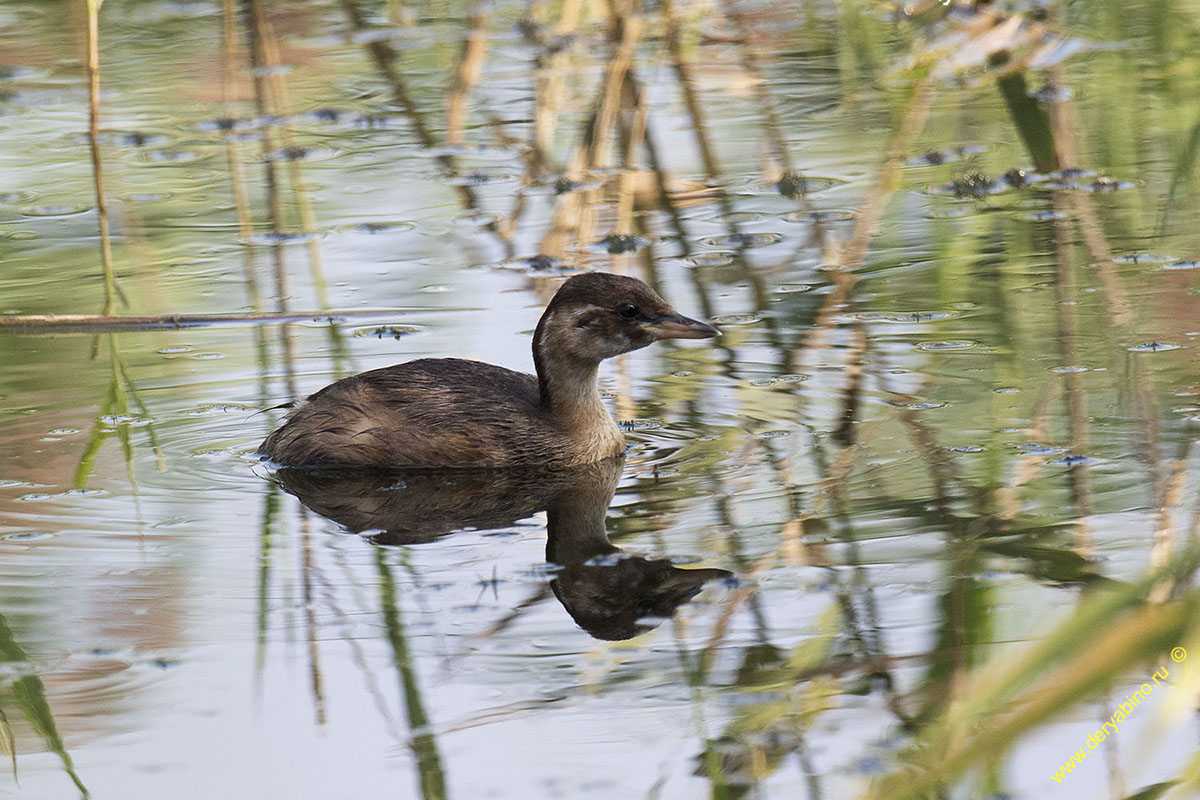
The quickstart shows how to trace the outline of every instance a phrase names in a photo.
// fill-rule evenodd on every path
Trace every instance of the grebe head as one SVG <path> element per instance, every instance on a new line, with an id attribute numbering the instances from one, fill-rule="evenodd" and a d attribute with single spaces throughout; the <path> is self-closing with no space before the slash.
<path id="1" fill-rule="evenodd" d="M 570 278 L 561 286 L 548 305 L 535 333 L 534 342 L 535 359 L 540 362 L 549 358 L 596 364 L 604 359 L 642 348 L 662 339 L 702 339 L 719 335 L 717 328 L 679 314 L 649 286 L 636 278 L 605 273 L 584 273 Z"/>

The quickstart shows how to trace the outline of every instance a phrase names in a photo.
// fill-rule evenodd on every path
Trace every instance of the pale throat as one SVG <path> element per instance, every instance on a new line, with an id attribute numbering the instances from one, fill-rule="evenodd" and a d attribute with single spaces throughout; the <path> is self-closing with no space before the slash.
<path id="1" fill-rule="evenodd" d="M 568 336 L 556 323 L 560 320 L 544 319 L 533 344 L 534 356 L 543 403 L 558 423 L 573 431 L 603 438 L 620 437 L 619 430 L 603 402 L 597 386 L 597 377 L 600 359 L 585 358 L 571 352 Z"/>
<path id="2" fill-rule="evenodd" d="M 556 419 L 573 427 L 589 427 L 599 424 L 606 426 L 614 424 L 597 387 L 598 364 L 555 355 L 544 346 L 537 363 L 543 401 Z"/>

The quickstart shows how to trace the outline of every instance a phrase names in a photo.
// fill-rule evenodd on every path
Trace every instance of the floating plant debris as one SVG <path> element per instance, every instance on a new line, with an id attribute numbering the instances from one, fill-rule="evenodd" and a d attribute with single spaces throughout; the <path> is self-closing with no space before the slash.
<path id="1" fill-rule="evenodd" d="M 162 134 L 151 133 L 140 131 L 130 131 L 115 134 L 115 139 L 117 143 L 138 147 L 143 147 L 152 144 L 161 143 L 167 141 L 168 137 Z"/>
<path id="2" fill-rule="evenodd" d="M 267 154 L 266 159 L 274 161 L 308 161 L 328 157 L 333 154 L 333 150 L 295 145 L 279 149 Z"/>
<path id="3" fill-rule="evenodd" d="M 211 403 L 184 410 L 182 413 L 187 416 L 210 416 L 231 413 L 241 413 L 257 410 L 253 407 L 248 405 L 233 403 Z"/>
<path id="4" fill-rule="evenodd" d="M 1064 452 L 1064 448 L 1054 446 L 1041 443 L 1022 443 L 1011 446 L 1018 452 L 1023 455 L 1052 455 Z"/>
<path id="5" fill-rule="evenodd" d="M 1053 180 L 1066 181 L 1075 181 L 1095 177 L 1097 173 L 1095 171 L 1076 167 L 1068 167 L 1049 173 L 1048 177 Z"/>
<path id="6" fill-rule="evenodd" d="M 876 322 L 900 324 L 910 324 L 937 321 L 956 318 L 962 316 L 953 312 L 935 311 L 915 311 L 911 312 L 858 312 L 838 318 L 848 322 L 857 321 Z"/>
<path id="7" fill-rule="evenodd" d="M 357 338 L 369 338 L 398 340 L 406 336 L 421 332 L 421 327 L 409 325 L 383 325 L 356 329 L 352 335 Z"/>
<path id="8" fill-rule="evenodd" d="M 736 247 L 746 249 L 766 246 L 774 244 L 780 241 L 784 238 L 782 234 L 774 233 L 742 233 L 738 232 L 722 236 L 708 237 L 700 240 L 701 245 L 717 247 Z"/>
<path id="9" fill-rule="evenodd" d="M 613 255 L 634 252 L 650 243 L 647 239 L 627 234 L 618 234 L 614 233 L 593 244 L 598 248 Z"/>
<path id="10" fill-rule="evenodd" d="M 255 234 L 245 238 L 244 243 L 252 245 L 266 246 L 300 244 L 310 242 L 320 238 L 320 234 L 313 232 L 268 232 L 270 233 Z"/>
<path id="11" fill-rule="evenodd" d="M 189 150 L 162 149 L 156 150 L 143 151 L 138 154 L 138 160 L 144 163 L 159 164 L 172 164 L 192 162 L 204 158 L 205 154 L 199 151 Z"/>
<path id="12" fill-rule="evenodd" d="M 906 165 L 915 167 L 928 166 L 937 166 L 956 162 L 967 157 L 985 152 L 986 148 L 976 145 L 966 145 L 942 149 L 933 149 L 919 156 L 912 157 L 906 161 Z"/>
<path id="13" fill-rule="evenodd" d="M 1118 255 L 1112 258 L 1112 262 L 1120 264 L 1163 264 L 1178 260 L 1174 256 L 1158 253 L 1142 252 Z"/>
<path id="14" fill-rule="evenodd" d="M 311 111 L 305 114 L 303 118 L 314 121 L 324 123 L 337 123 L 345 119 L 347 114 L 334 108 L 323 107 Z"/>
<path id="15" fill-rule="evenodd" d="M 821 211 L 795 211 L 787 214 L 783 217 L 787 222 L 824 224 L 854 220 L 857 216 L 856 212 L 849 210 L 825 210 Z"/>
<path id="16" fill-rule="evenodd" d="M 1157 352 L 1181 349 L 1182 345 L 1154 341 L 1146 343 L 1140 344 L 1126 348 L 1131 352 L 1143 353 L 1148 352 Z"/>
<path id="17" fill-rule="evenodd" d="M 1128 181 L 1123 181 L 1110 177 L 1102 176 L 1088 184 L 1084 184 L 1081 188 L 1098 193 L 1107 193 L 1127 189 L 1134 188 L 1135 184 Z"/>
<path id="18" fill-rule="evenodd" d="M 1071 467 L 1086 465 L 1094 462 L 1095 459 L 1084 455 L 1068 454 L 1050 461 L 1049 464 Z"/>
<path id="19" fill-rule="evenodd" d="M 532 256 L 512 259 L 500 262 L 497 267 L 503 269 L 514 270 L 539 274 L 558 274 L 572 270 L 570 264 L 558 258 L 542 254 Z"/>
<path id="20" fill-rule="evenodd" d="M 949 340 L 945 341 L 932 341 L 922 342 L 916 345 L 917 349 L 925 351 L 946 352 L 961 351 L 973 349 L 979 346 L 979 342 L 971 340 Z"/>
<path id="21" fill-rule="evenodd" d="M 416 223 L 409 221 L 371 221 L 354 224 L 346 227 L 345 230 L 372 235 L 392 232 L 401 232 L 414 230 L 417 227 Z"/>
<path id="22" fill-rule="evenodd" d="M 197 123 L 197 127 L 202 130 L 225 132 L 230 132 L 250 127 L 249 123 L 245 121 L 230 117 L 223 117 L 210 120 L 205 120 Z"/>
<path id="23" fill-rule="evenodd" d="M 805 195 L 823 191 L 843 182 L 834 178 L 807 176 L 788 172 L 784 174 L 774 186 L 781 195 L 787 198 L 792 199 Z"/>
<path id="24" fill-rule="evenodd" d="M 525 265 L 536 271 L 545 271 L 547 272 L 562 268 L 563 264 L 562 260 L 543 254 L 540 254 L 524 259 Z"/>
<path id="25" fill-rule="evenodd" d="M 396 116 L 385 113 L 369 113 L 359 115 L 354 118 L 354 125 L 359 128 L 376 129 L 390 128 L 395 124 Z"/>
<path id="26" fill-rule="evenodd" d="M 445 179 L 446 184 L 458 186 L 480 186 L 499 181 L 510 180 L 516 177 L 510 172 L 495 170 L 481 170 L 472 171 L 459 175 L 451 176 Z"/>
<path id="27" fill-rule="evenodd" d="M 1031 176 L 1026 170 L 1014 167 L 1006 171 L 1001 178 L 1007 185 L 1015 189 L 1023 188 L 1031 183 Z"/>
<path id="28" fill-rule="evenodd" d="M 994 192 L 998 185 L 995 181 L 979 172 L 970 172 L 955 178 L 950 184 L 950 188 L 954 196 L 961 199 L 976 198 L 983 198 Z"/>

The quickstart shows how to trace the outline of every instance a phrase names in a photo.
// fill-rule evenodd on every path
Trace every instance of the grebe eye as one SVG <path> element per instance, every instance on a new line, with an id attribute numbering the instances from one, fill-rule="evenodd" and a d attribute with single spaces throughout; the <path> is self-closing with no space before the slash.
<path id="1" fill-rule="evenodd" d="M 631 320 L 639 316 L 640 312 L 637 306 L 629 303 L 622 303 L 617 306 L 615 310 L 618 316 L 627 320 Z"/>

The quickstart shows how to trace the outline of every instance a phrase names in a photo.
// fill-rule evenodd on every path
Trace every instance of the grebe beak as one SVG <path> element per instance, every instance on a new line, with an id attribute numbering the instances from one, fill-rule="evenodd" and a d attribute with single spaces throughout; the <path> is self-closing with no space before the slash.
<path id="1" fill-rule="evenodd" d="M 658 339 L 698 339 L 711 338 L 720 335 L 720 331 L 712 326 L 684 316 L 677 313 L 649 322 L 646 326 Z"/>

